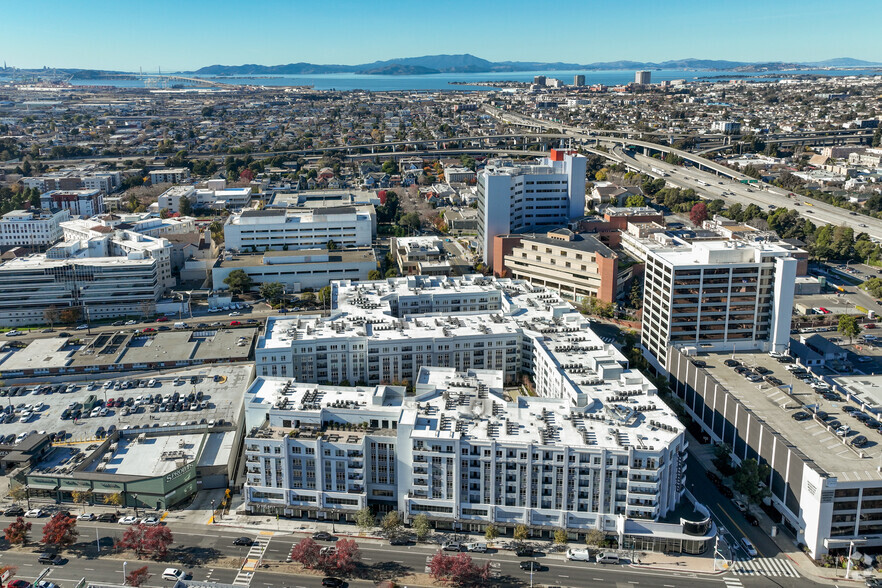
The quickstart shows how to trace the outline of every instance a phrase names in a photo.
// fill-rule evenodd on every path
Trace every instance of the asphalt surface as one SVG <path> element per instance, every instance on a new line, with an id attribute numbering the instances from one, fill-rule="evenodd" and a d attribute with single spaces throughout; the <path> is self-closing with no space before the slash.
<path id="1" fill-rule="evenodd" d="M 106 553 L 115 538 L 121 537 L 125 529 L 123 525 L 80 521 L 77 526 L 80 532 L 79 542 L 62 553 L 66 560 L 59 566 L 46 566 L 37 562 L 40 546 L 36 543 L 24 549 L 9 549 L 5 541 L 0 540 L 0 564 L 17 566 L 16 578 L 32 581 L 48 567 L 46 579 L 66 588 L 74 586 L 81 578 L 106 583 L 121 583 L 123 576 L 123 560 Z M 238 571 L 229 566 L 247 554 L 249 547 L 232 545 L 234 538 L 241 536 L 258 537 L 258 531 L 215 527 L 199 527 L 171 524 L 175 542 L 165 563 L 126 560 L 127 573 L 146 564 L 151 575 L 145 585 L 149 588 L 171 585 L 160 577 L 165 567 L 180 567 L 192 580 L 232 583 Z M 539 554 L 535 559 L 544 569 L 533 574 L 533 583 L 560 587 L 645 586 L 668 588 L 695 588 L 719 585 L 732 585 L 733 575 L 710 576 L 693 573 L 630 568 L 626 566 L 567 561 Z M 415 545 L 394 548 L 374 541 L 359 541 L 363 565 L 358 574 L 360 579 L 350 579 L 349 586 L 373 586 L 378 578 L 393 577 L 407 571 L 422 572 L 428 560 L 438 549 L 437 545 Z M 264 559 L 271 567 L 256 572 L 250 585 L 255 588 L 283 588 L 320 586 L 321 577 L 297 576 L 271 570 L 273 562 L 284 561 L 293 545 L 307 535 L 282 533 L 271 537 Z M 506 550 L 472 555 L 477 564 L 489 562 L 498 574 L 493 586 L 530 586 L 530 574 L 520 569 L 518 564 L 525 560 Z M 806 586 L 809 582 L 804 578 L 737 576 L 744 586 Z M 32 540 L 40 539 L 42 526 L 48 519 L 33 519 Z M 763 554 L 770 548 L 761 538 L 750 534 Z M 716 504 L 724 516 L 736 516 L 721 504 Z M 101 540 L 102 556 L 97 558 L 96 538 Z M 12 519 L 2 516 L 0 523 L 5 526 Z"/>

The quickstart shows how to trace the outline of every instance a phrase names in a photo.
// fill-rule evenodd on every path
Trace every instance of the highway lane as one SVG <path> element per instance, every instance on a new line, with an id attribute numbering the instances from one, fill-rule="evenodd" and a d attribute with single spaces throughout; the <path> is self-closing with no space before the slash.
<path id="1" fill-rule="evenodd" d="M 627 155 L 620 147 L 613 151 L 627 165 L 655 178 L 661 176 L 651 168 L 660 169 L 668 175 L 664 178 L 668 185 L 684 188 L 691 188 L 704 197 L 710 199 L 722 199 L 729 204 L 738 203 L 745 207 L 751 204 L 755 204 L 768 213 L 775 208 L 786 208 L 794 210 L 815 224 L 827 224 L 851 226 L 857 232 L 866 232 L 871 238 L 882 242 L 882 220 L 859 214 L 812 199 L 799 196 L 789 197 L 786 190 L 763 183 L 747 185 L 692 168 L 686 168 L 666 163 L 657 159 L 638 154 L 634 156 Z"/>

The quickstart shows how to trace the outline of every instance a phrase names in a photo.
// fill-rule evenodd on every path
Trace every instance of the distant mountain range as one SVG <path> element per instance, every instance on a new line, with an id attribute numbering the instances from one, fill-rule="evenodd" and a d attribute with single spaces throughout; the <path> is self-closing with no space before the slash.
<path id="1" fill-rule="evenodd" d="M 187 73 L 199 75 L 219 75 L 232 76 L 349 73 L 379 75 L 422 75 L 427 74 L 583 70 L 662 69 L 686 69 L 712 71 L 738 71 L 749 72 L 812 67 L 834 67 L 838 68 L 878 66 L 882 64 L 844 57 L 819 62 L 803 63 L 768 62 L 764 63 L 697 59 L 693 58 L 656 62 L 618 61 L 583 64 L 556 62 L 531 62 L 513 61 L 493 62 L 468 54 L 400 58 L 358 65 L 323 65 L 299 62 L 272 66 L 249 64 L 236 66 L 212 65 Z"/>

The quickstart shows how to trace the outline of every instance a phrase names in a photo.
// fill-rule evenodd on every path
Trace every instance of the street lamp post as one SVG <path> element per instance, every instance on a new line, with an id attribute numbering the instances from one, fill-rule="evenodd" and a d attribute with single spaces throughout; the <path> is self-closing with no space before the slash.
<path id="1" fill-rule="evenodd" d="M 29 487 L 30 486 L 26 485 L 24 487 L 26 494 L 27 507 L 29 511 L 31 508 L 30 498 L 29 491 Z"/>
<path id="2" fill-rule="evenodd" d="M 123 563 L 123 586 L 127 585 L 127 578 L 126 569 L 127 563 L 125 560 Z"/>
<path id="3" fill-rule="evenodd" d="M 211 502 L 212 515 L 211 520 L 212 525 L 215 521 L 216 512 L 215 509 L 215 501 L 213 498 Z"/>
<path id="4" fill-rule="evenodd" d="M 135 516 L 136 518 L 138 515 L 138 509 L 137 511 L 138 505 L 138 494 L 136 493 L 134 494 L 133 495 L 133 500 L 134 504 Z"/>

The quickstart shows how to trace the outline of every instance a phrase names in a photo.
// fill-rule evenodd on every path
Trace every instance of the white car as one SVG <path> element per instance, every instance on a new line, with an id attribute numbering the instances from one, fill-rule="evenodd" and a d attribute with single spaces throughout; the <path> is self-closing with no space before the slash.
<path id="1" fill-rule="evenodd" d="M 27 511 L 24 516 L 27 518 L 39 518 L 43 516 L 43 512 L 41 509 L 37 508 L 38 509 L 32 509 Z"/>
<path id="2" fill-rule="evenodd" d="M 740 539 L 743 547 L 749 556 L 756 557 L 758 554 L 754 546 L 750 540 L 745 537 L 745 538 Z"/>
<path id="3" fill-rule="evenodd" d="M 744 513 L 748 512 L 748 508 L 747 504 L 740 500 L 735 499 L 737 500 L 733 500 L 733 503 L 739 512 Z"/>
<path id="4" fill-rule="evenodd" d="M 241 316 L 241 313 L 239 312 L 231 312 L 227 315 L 231 317 L 236 317 Z"/>
<path id="5" fill-rule="evenodd" d="M 125 325 L 133 325 L 137 324 L 138 321 L 134 320 L 130 320 L 125 322 Z"/>
<path id="6" fill-rule="evenodd" d="M 87 324 L 81 324 L 76 327 L 76 330 L 85 330 L 89 328 L 89 325 Z"/>
<path id="7" fill-rule="evenodd" d="M 175 581 L 175 582 L 184 578 L 185 574 L 182 570 L 174 568 L 166 568 L 162 574 L 162 578 L 165 580 Z"/>
<path id="8" fill-rule="evenodd" d="M 136 517 L 131 515 L 123 517 L 118 520 L 118 524 L 125 525 L 130 525 L 137 524 L 140 520 Z"/>
<path id="9" fill-rule="evenodd" d="M 5 335 L 6 337 L 10 337 L 19 336 L 25 334 L 21 331 L 15 330 L 9 330 Z"/>
<path id="10" fill-rule="evenodd" d="M 140 523 L 149 526 L 158 526 L 160 523 L 160 519 L 155 516 L 150 516 L 143 519 Z"/>
<path id="11" fill-rule="evenodd" d="M 76 519 L 80 521 L 91 521 L 95 519 L 97 517 L 92 513 L 82 513 L 77 516 Z"/>

